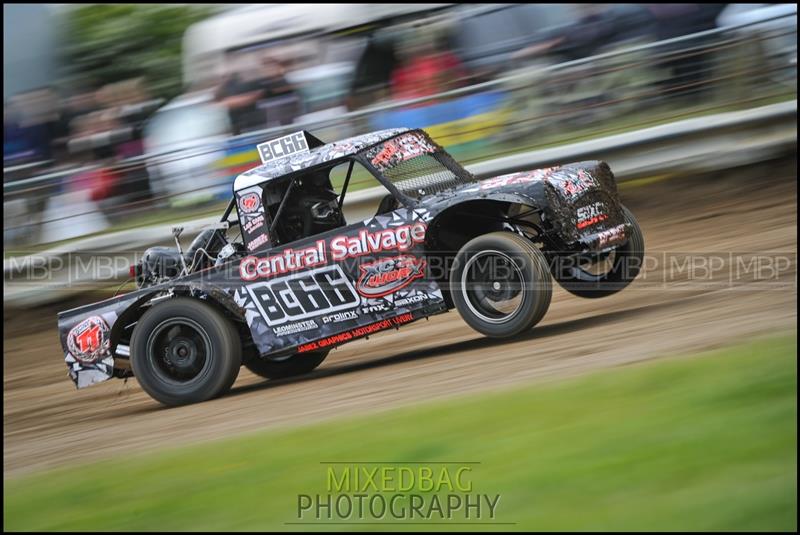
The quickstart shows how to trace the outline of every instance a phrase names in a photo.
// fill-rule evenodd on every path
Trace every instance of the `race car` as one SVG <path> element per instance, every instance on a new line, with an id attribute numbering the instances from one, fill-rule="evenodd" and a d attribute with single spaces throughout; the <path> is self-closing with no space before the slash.
<path id="1" fill-rule="evenodd" d="M 261 377 L 276 379 L 306 374 L 321 364 L 332 349 L 348 342 L 455 309 L 470 327 L 488 337 L 511 338 L 531 329 L 545 316 L 551 301 L 553 278 L 570 293 L 587 298 L 607 296 L 625 288 L 640 272 L 644 251 L 643 235 L 634 216 L 620 203 L 614 176 L 606 162 L 592 161 L 519 172 L 480 180 L 467 171 L 421 129 L 391 129 L 326 144 L 304 130 L 259 144 L 262 165 L 235 177 L 233 196 L 219 223 L 202 231 L 185 251 L 179 240 L 182 229 L 174 228 L 176 248 L 151 247 L 132 268 L 137 290 L 58 314 L 59 333 L 70 375 L 78 389 L 113 378 L 135 377 L 147 394 L 167 406 L 206 401 L 229 391 L 242 365 Z M 381 199 L 375 213 L 361 220 L 346 221 L 344 203 L 356 165 L 370 183 L 359 178 L 357 195 Z M 334 169 L 346 169 L 345 177 L 334 176 Z"/>

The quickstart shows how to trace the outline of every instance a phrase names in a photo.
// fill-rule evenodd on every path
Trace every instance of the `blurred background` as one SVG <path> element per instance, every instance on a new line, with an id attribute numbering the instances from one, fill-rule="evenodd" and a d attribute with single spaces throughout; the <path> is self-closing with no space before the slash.
<path id="1" fill-rule="evenodd" d="M 518 153 L 634 130 L 671 121 L 796 99 L 796 6 L 788 4 L 444 4 L 100 5 L 4 5 L 4 251 L 33 251 L 88 235 L 217 213 L 227 199 L 235 175 L 257 164 L 256 143 L 303 127 L 328 142 L 371 130 L 400 126 L 423 127 L 466 165 Z"/>
<path id="2" fill-rule="evenodd" d="M 15 529 L 285 529 L 294 508 L 291 496 L 319 491 L 324 460 L 480 461 L 475 480 L 481 492 L 503 493 L 501 519 L 529 529 L 760 529 L 797 531 L 797 272 L 797 9 L 795 4 L 659 4 L 276 4 L 268 5 L 4 4 L 4 159 L 3 186 L 4 276 L 4 528 Z M 479 178 L 581 160 L 606 159 L 616 175 L 621 198 L 643 227 L 647 251 L 644 270 L 627 290 L 606 299 L 577 299 L 556 286 L 548 315 L 538 328 L 506 342 L 481 337 L 451 313 L 340 347 L 315 372 L 295 380 L 267 381 L 243 369 L 230 396 L 202 404 L 162 411 L 133 381 L 112 381 L 76 392 L 65 371 L 55 313 L 110 297 L 125 288 L 130 264 L 150 245 L 173 245 L 170 225 L 186 225 L 185 246 L 201 224 L 218 221 L 229 199 L 234 176 L 258 164 L 256 144 L 303 128 L 328 143 L 380 128 L 422 127 Z M 344 424 L 340 421 L 281 437 L 235 437 L 258 429 L 310 423 L 530 382 L 528 393 L 419 407 L 418 413 L 387 413 Z M 354 175 L 344 211 L 382 199 L 372 177 Z M 182 449 L 139 463 L 126 455 L 222 438 L 235 440 L 217 449 Z M 538 379 L 581 374 L 607 367 L 609 376 L 549 391 Z M 638 363 L 670 355 L 687 355 L 659 371 Z M 692 357 L 724 347 L 717 360 Z"/>

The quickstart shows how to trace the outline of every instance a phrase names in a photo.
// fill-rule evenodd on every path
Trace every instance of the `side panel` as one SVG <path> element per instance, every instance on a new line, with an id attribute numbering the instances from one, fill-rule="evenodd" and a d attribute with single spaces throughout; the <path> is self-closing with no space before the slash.
<path id="1" fill-rule="evenodd" d="M 241 260 L 194 274 L 178 281 L 145 289 L 59 314 L 61 340 L 71 377 L 79 388 L 109 379 L 113 374 L 113 335 L 125 326 L 117 321 L 132 307 L 172 288 L 180 293 L 219 302 L 234 315 L 245 319 L 256 347 L 263 354 L 312 350 L 335 345 L 447 310 L 441 291 L 436 282 L 429 277 L 423 247 L 431 214 L 425 210 L 402 209 L 279 248 L 264 248 Z"/>
<path id="2" fill-rule="evenodd" d="M 339 344 L 361 336 L 410 322 L 421 317 L 445 311 L 446 307 L 438 284 L 428 277 L 423 246 L 430 216 L 427 211 L 402 208 L 396 211 L 283 247 L 269 250 L 244 258 L 238 267 L 241 284 L 235 291 L 235 301 L 242 307 L 254 341 L 260 353 L 267 354 L 290 350 L 306 351 Z"/>

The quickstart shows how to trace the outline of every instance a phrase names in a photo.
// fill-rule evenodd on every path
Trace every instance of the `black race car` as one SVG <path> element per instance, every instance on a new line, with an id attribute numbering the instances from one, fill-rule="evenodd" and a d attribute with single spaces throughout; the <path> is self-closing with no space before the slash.
<path id="1" fill-rule="evenodd" d="M 180 228 L 174 231 L 177 248 L 155 247 L 148 249 L 134 268 L 138 290 L 58 314 L 59 330 L 69 372 L 78 389 L 114 377 L 135 376 L 145 391 L 163 404 L 174 405 L 203 401 L 224 394 L 232 385 L 242 365 L 265 378 L 283 378 L 310 372 L 341 344 L 456 308 L 470 327 L 487 336 L 507 339 L 530 329 L 544 317 L 551 301 L 552 277 L 570 293 L 587 298 L 606 296 L 625 288 L 639 273 L 645 244 L 635 217 L 619 202 L 614 176 L 605 162 L 585 162 L 477 180 L 421 130 L 396 129 L 380 131 L 328 144 L 303 131 L 258 145 L 263 165 L 237 176 L 231 202 L 218 224 L 201 232 L 186 251 L 180 248 Z M 380 199 L 378 209 L 362 221 L 346 222 L 342 206 L 349 188 L 352 195 Z M 365 180 L 378 188 L 362 190 Z"/>

